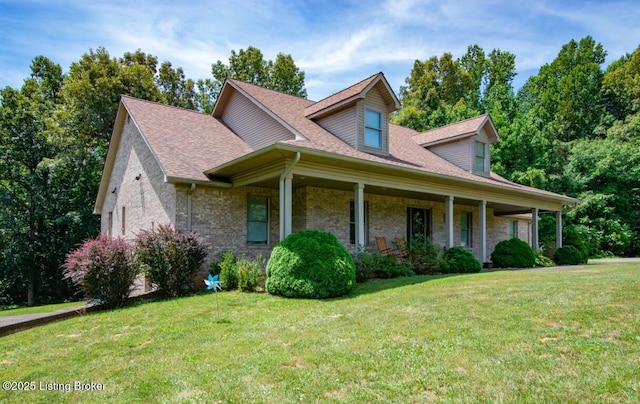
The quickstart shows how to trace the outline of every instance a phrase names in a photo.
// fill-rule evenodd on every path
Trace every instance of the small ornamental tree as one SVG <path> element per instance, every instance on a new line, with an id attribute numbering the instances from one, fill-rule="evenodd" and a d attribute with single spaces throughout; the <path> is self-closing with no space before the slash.
<path id="1" fill-rule="evenodd" d="M 346 295 L 354 288 L 356 280 L 356 273 L 354 261 L 347 250 L 332 233 L 313 230 L 307 230 L 292 234 L 275 246 L 267 265 L 267 274 L 266 289 L 271 294 L 289 297 L 312 298 L 328 298 Z"/>
<path id="2" fill-rule="evenodd" d="M 510 238 L 512 239 L 500 241 L 496 246 L 491 255 L 491 257 L 494 267 L 501 268 L 532 268 L 536 266 L 536 253 L 526 242 L 517 238 Z"/>
<path id="3" fill-rule="evenodd" d="M 163 294 L 171 297 L 184 295 L 193 291 L 192 280 L 199 270 L 207 254 L 204 243 L 195 233 L 174 230 L 170 225 L 161 225 L 153 230 L 142 230 L 136 238 L 136 260 L 143 270 L 149 281 Z"/>
<path id="4" fill-rule="evenodd" d="M 134 262 L 132 246 L 122 238 L 112 238 L 105 235 L 101 235 L 94 239 L 87 240 L 83 245 L 67 254 L 64 269 L 64 278 L 70 279 L 74 284 L 78 286 L 87 298 L 100 299 L 104 307 L 119 307 L 124 305 L 133 287 L 134 280 L 137 274 L 137 268 Z"/>

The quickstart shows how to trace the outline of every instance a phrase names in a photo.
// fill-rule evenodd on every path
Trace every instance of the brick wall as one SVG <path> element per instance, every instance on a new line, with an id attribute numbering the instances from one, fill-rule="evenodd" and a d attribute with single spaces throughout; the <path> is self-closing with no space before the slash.
<path id="1" fill-rule="evenodd" d="M 134 125 L 127 120 L 124 127 L 115 162 L 107 190 L 101 216 L 101 233 L 110 234 L 115 237 L 120 236 L 131 239 L 141 229 L 151 228 L 159 224 L 174 224 L 176 205 L 174 185 L 165 183 L 163 174 L 157 162 Z M 111 218 L 111 233 L 109 230 Z"/>

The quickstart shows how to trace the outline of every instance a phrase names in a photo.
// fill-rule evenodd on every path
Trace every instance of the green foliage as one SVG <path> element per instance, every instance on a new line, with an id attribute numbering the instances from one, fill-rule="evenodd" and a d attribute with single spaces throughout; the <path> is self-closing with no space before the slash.
<path id="1" fill-rule="evenodd" d="M 535 262 L 535 266 L 538 267 L 550 267 L 555 266 L 555 262 L 550 258 L 539 252 L 536 252 Z"/>
<path id="2" fill-rule="evenodd" d="M 258 256 L 253 259 L 242 257 L 236 262 L 237 271 L 238 287 L 239 290 L 245 292 L 254 292 L 261 285 L 264 274 L 266 270 L 266 262 L 262 256 Z"/>
<path id="3" fill-rule="evenodd" d="M 446 264 L 441 267 L 441 272 L 446 273 L 476 273 L 481 271 L 481 264 L 470 251 L 460 247 L 452 247 L 444 252 L 443 257 Z"/>
<path id="4" fill-rule="evenodd" d="M 401 263 L 392 255 L 380 255 L 377 251 L 362 247 L 353 255 L 353 259 L 356 270 L 356 282 L 363 283 L 370 279 L 385 279 L 403 276 L 410 276 L 415 274 L 408 265 Z"/>
<path id="5" fill-rule="evenodd" d="M 558 249 L 555 253 L 553 259 L 557 265 L 576 265 L 584 263 L 584 258 L 582 253 L 574 246 L 569 245 Z"/>
<path id="6" fill-rule="evenodd" d="M 341 296 L 349 293 L 355 285 L 356 271 L 352 257 L 346 249 L 332 233 L 312 230 L 307 230 L 292 234 L 275 246 L 267 265 L 267 275 L 266 288 L 269 293 L 289 297 L 316 298 L 325 298 Z"/>
<path id="7" fill-rule="evenodd" d="M 226 251 L 220 254 L 220 262 L 218 263 L 219 271 L 220 276 L 219 277 L 222 282 L 222 287 L 227 290 L 232 290 L 237 289 L 238 285 L 237 259 L 234 254 L 230 251 Z"/>
<path id="8" fill-rule="evenodd" d="M 512 239 L 500 241 L 496 246 L 491 255 L 491 257 L 494 267 L 501 268 L 533 268 L 536 264 L 536 252 L 525 242 L 517 238 L 512 238 Z"/>
<path id="9" fill-rule="evenodd" d="M 64 276 L 69 279 L 82 290 L 86 298 L 101 299 L 103 307 L 119 307 L 125 304 L 130 293 L 133 288 L 133 284 L 138 272 L 134 259 L 132 247 L 123 239 L 100 235 L 95 239 L 87 240 L 83 245 L 67 254 L 64 266 Z"/>
<path id="10" fill-rule="evenodd" d="M 179 296 L 187 294 L 193 291 L 192 282 L 194 276 L 198 273 L 206 255 L 204 242 L 191 232 L 183 232 L 175 230 L 170 225 L 160 225 L 155 230 L 142 230 L 135 239 L 136 251 L 136 260 L 143 269 L 150 282 L 156 286 L 160 292 L 166 296 Z"/>
<path id="11" fill-rule="evenodd" d="M 420 237 L 415 237 L 409 243 L 409 253 L 408 260 L 412 269 L 415 274 L 430 274 L 439 272 L 440 270 L 445 264 L 441 256 L 443 251 L 442 248 L 436 246 L 430 238 L 424 240 Z"/>

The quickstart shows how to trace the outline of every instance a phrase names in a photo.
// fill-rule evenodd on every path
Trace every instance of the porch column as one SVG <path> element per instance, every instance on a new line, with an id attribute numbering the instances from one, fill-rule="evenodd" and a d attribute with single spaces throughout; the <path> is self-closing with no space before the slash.
<path id="1" fill-rule="evenodd" d="M 448 249 L 454 246 L 453 239 L 453 206 L 454 196 L 446 196 L 445 199 L 445 248 Z"/>
<path id="2" fill-rule="evenodd" d="M 536 251 L 538 251 L 539 247 L 539 238 L 538 223 L 538 219 L 539 209 L 537 208 L 532 208 L 532 226 L 531 230 L 532 236 L 532 248 Z"/>
<path id="3" fill-rule="evenodd" d="M 288 235 L 292 233 L 292 179 L 293 175 L 290 174 L 280 180 L 279 188 L 280 206 L 280 241 L 284 240 Z"/>
<path id="4" fill-rule="evenodd" d="M 484 263 L 487 261 L 487 226 L 486 222 L 487 214 L 487 202 L 483 200 L 479 204 L 479 214 L 480 236 L 480 250 L 481 262 Z"/>
<path id="5" fill-rule="evenodd" d="M 364 246 L 365 244 L 364 207 L 364 184 L 360 183 L 354 185 L 354 191 L 355 225 L 355 237 L 356 245 L 360 246 Z"/>
<path id="6" fill-rule="evenodd" d="M 563 237 L 562 216 L 562 211 L 557 211 L 556 214 L 556 246 L 558 249 L 563 247 Z"/>

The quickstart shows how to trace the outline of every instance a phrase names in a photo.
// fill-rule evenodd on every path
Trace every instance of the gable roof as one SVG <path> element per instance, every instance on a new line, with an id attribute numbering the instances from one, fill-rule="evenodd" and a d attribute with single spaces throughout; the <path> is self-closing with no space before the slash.
<path id="1" fill-rule="evenodd" d="M 226 80 L 213 112 L 209 115 L 124 96 L 122 98 L 96 204 L 96 213 L 100 210 L 107 188 L 126 118 L 132 119 L 163 173 L 165 182 L 212 184 L 216 181 L 228 179 L 256 166 L 258 162 L 280 162 L 287 153 L 299 151 L 309 160 L 347 169 L 421 179 L 431 178 L 450 183 L 457 182 L 469 188 L 482 185 L 499 192 L 511 190 L 567 203 L 576 203 L 575 199 L 511 182 L 492 173 L 485 177 L 465 170 L 423 147 L 475 135 L 484 128 L 497 140 L 497 133 L 489 116 L 485 115 L 422 133 L 389 123 L 389 155 L 376 155 L 357 150 L 315 122 L 312 117 L 321 115 L 330 110 L 337 111 L 349 100 L 357 100 L 374 86 L 388 85 L 381 72 L 363 81 L 317 103 L 309 100 L 275 91 L 237 80 Z M 230 93 L 236 91 L 296 135 L 289 140 L 278 141 L 255 151 L 220 120 Z"/>
<path id="2" fill-rule="evenodd" d="M 471 184 L 482 184 L 492 187 L 561 198 L 565 203 L 575 203 L 576 199 L 511 182 L 493 173 L 486 177 L 465 170 L 422 146 L 414 140 L 421 134 L 412 129 L 389 123 L 389 156 L 369 154 L 354 148 L 316 123 L 307 116 L 310 101 L 244 82 L 234 80 L 234 85 L 241 89 L 253 101 L 288 123 L 292 129 L 304 135 L 304 139 L 281 141 L 218 166 L 213 166 L 204 172 L 212 177 L 230 177 L 235 173 L 255 163 L 256 159 L 271 153 L 275 156 L 281 156 L 280 150 L 297 150 L 329 160 L 342 161 L 347 166 L 360 166 L 370 171 L 374 165 L 382 172 L 387 172 L 392 168 L 445 178 L 451 181 L 457 180 Z M 481 116 L 464 121 L 460 125 L 452 124 L 448 132 L 452 133 L 462 130 L 465 136 L 474 136 L 484 127 L 491 129 L 497 138 L 497 133 L 488 115 Z M 371 84 L 373 76 L 355 86 L 360 88 L 365 83 Z M 350 88 L 346 95 L 359 92 Z"/>
<path id="3" fill-rule="evenodd" d="M 364 99 L 369 91 L 376 86 L 380 86 L 385 90 L 381 92 L 389 108 L 390 113 L 400 108 L 400 103 L 392 90 L 383 73 L 380 72 L 358 83 L 309 106 L 305 110 L 305 116 L 311 119 L 330 114 L 337 109 L 343 108 L 355 102 L 360 99 Z"/>
<path id="4" fill-rule="evenodd" d="M 480 134 L 481 130 L 485 129 L 489 137 L 492 142 L 498 141 L 499 137 L 495 128 L 488 114 L 484 114 L 479 116 L 426 131 L 413 136 L 414 141 L 424 147 L 432 146 L 461 140 L 473 136 Z"/>

